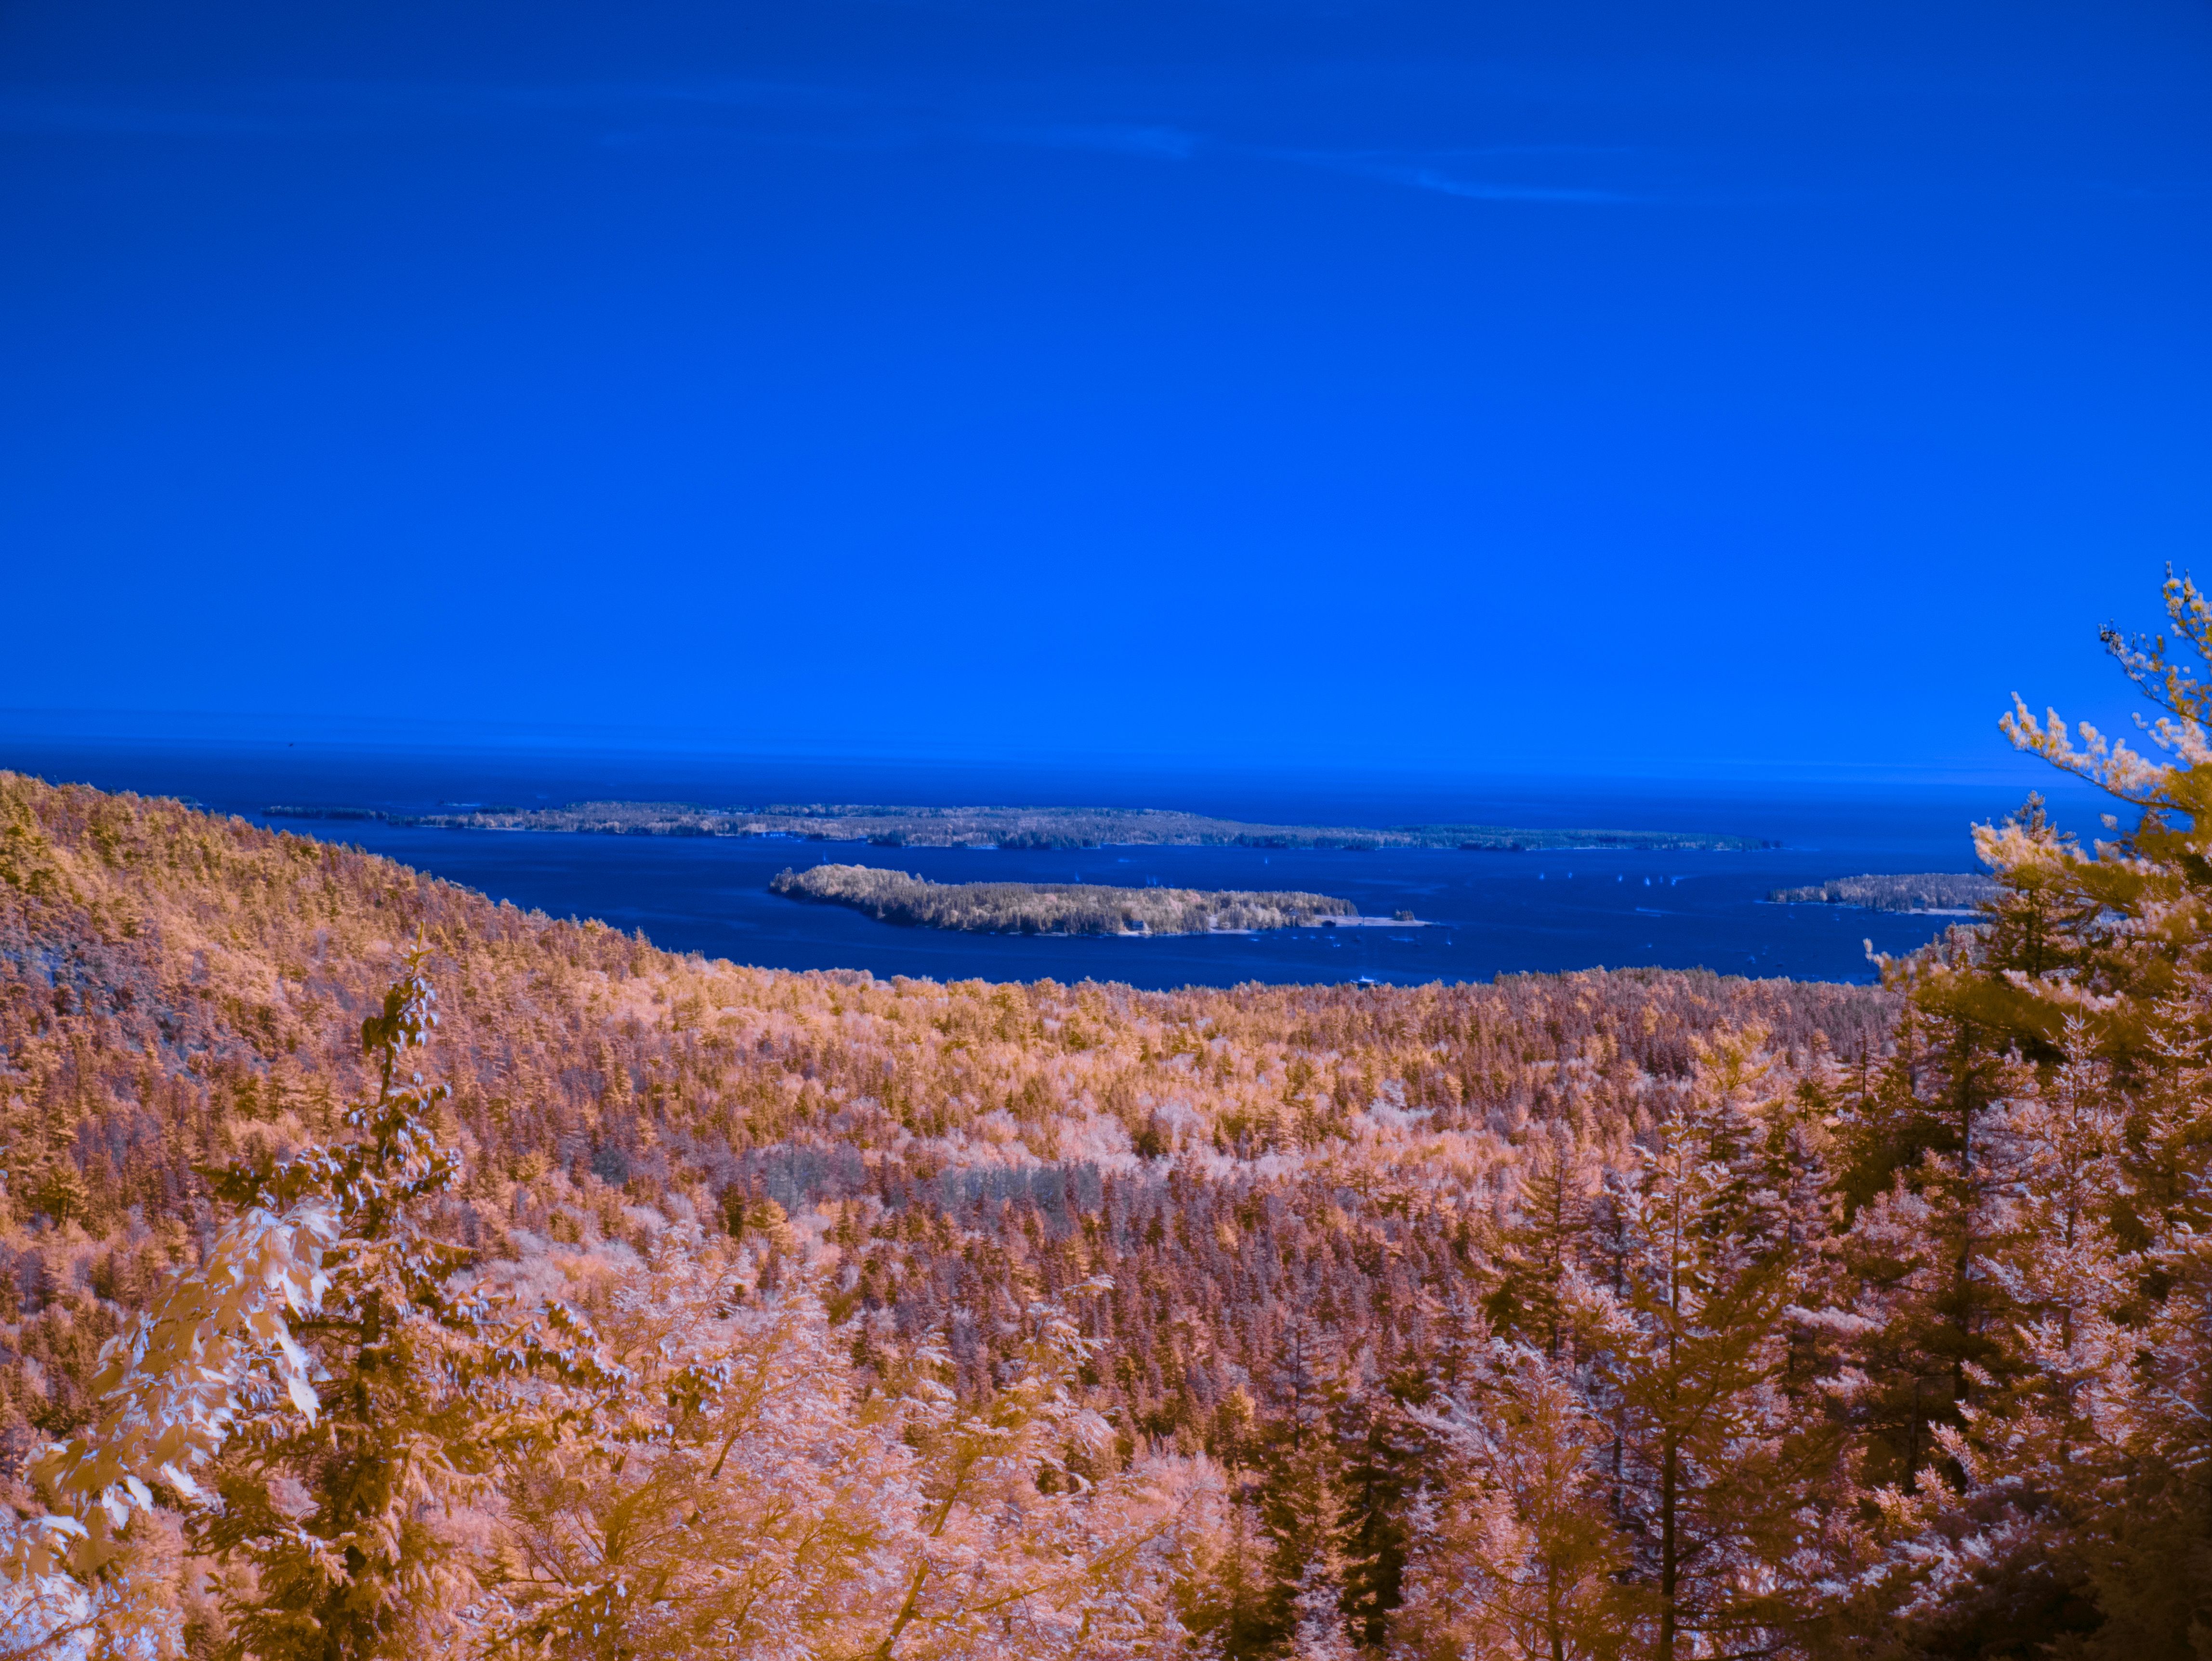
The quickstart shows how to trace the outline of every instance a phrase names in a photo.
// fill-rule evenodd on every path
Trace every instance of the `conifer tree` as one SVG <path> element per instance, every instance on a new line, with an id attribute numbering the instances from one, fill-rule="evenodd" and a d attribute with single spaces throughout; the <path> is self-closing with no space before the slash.
<path id="1" fill-rule="evenodd" d="M 1337 1578 L 1341 1586 L 1341 1613 L 1362 1646 L 1378 1649 L 1385 1640 L 1389 1615 L 1400 1603 L 1403 1570 L 1408 1550 L 1407 1505 L 1431 1451 L 1419 1417 L 1408 1409 L 1409 1400 L 1423 1391 L 1424 1379 L 1403 1371 L 1387 1375 L 1370 1351 L 1351 1371 L 1331 1421 L 1343 1507 L 1336 1521 Z"/>
<path id="2" fill-rule="evenodd" d="M 709 1246 L 694 1232 L 678 1232 L 617 1296 L 606 1340 L 632 1368 L 632 1387 L 585 1407 L 591 1429 L 550 1449 L 531 1448 L 507 1471 L 499 1531 L 510 1573 L 493 1591 L 484 1619 L 498 1653 L 574 1658 L 836 1657 L 1112 1656 L 1133 1631 L 1176 1632 L 1176 1586 L 1164 1551 L 1191 1485 L 1181 1476 L 1144 1468 L 1090 1485 L 1074 1469 L 1109 1440 L 1106 1426 L 1073 1398 L 1085 1342 L 1058 1309 L 1027 1311 L 1028 1337 L 1000 1386 L 979 1402 L 955 1402 L 941 1350 L 873 1346 L 873 1387 L 863 1391 L 814 1286 L 793 1273 L 773 1292 L 758 1286 L 756 1254 Z"/>
<path id="3" fill-rule="evenodd" d="M 1571 1122 L 1563 1117 L 1540 1127 L 1526 1143 L 1514 1213 L 1496 1250 L 1498 1282 L 1484 1305 L 1492 1328 L 1499 1335 L 1533 1342 L 1552 1360 L 1558 1360 L 1568 1319 L 1567 1283 L 1583 1262 L 1601 1175 L 1598 1162 L 1580 1142 Z"/>
<path id="4" fill-rule="evenodd" d="M 32 1208 L 61 1225 L 84 1219 L 90 1207 L 91 1194 L 74 1159 L 64 1147 L 52 1146 L 33 1174 L 26 1191 Z"/>
<path id="5" fill-rule="evenodd" d="M 249 1571 L 228 1586 L 231 1655 L 342 1661 L 412 1654 L 476 1592 L 476 1567 L 464 1542 L 447 1524 L 453 1511 L 484 1494 L 503 1454 L 559 1429 L 513 1381 L 536 1372 L 597 1378 L 598 1366 L 572 1317 L 556 1305 L 544 1317 L 499 1308 L 455 1282 L 471 1255 L 439 1233 L 436 1203 L 459 1177 L 459 1159 L 439 1142 L 433 1110 L 448 1091 L 410 1069 L 410 1052 L 426 1044 L 437 1023 L 426 948 L 417 946 L 360 1037 L 378 1082 L 375 1094 L 346 1112 L 347 1141 L 233 1169 L 217 1186 L 220 1196 L 242 1208 L 286 1207 L 313 1196 L 331 1208 L 338 1230 L 322 1262 L 328 1288 L 297 1329 L 315 1356 L 312 1405 L 249 1384 L 242 1392 L 246 1409 L 216 1469 L 221 1508 L 195 1518 L 195 1543 L 228 1565 Z"/>
<path id="6" fill-rule="evenodd" d="M 1291 1632 L 1288 1652 L 1290 1661 L 1357 1661 L 1360 1652 L 1350 1636 L 1342 1609 L 1341 1565 L 1325 1549 L 1310 1555 L 1291 1597 Z"/>
<path id="7" fill-rule="evenodd" d="M 2163 591 L 2170 634 L 2130 636 L 2108 625 L 2101 639 L 2126 678 L 2160 713 L 2141 727 L 2160 757 L 2145 754 L 2083 722 L 2071 727 L 2053 710 L 2039 721 L 2019 698 L 2001 723 L 2014 745 L 2103 789 L 2137 815 L 2131 828 L 2108 814 L 2106 826 L 2118 834 L 2087 850 L 2051 827 L 2039 800 L 2003 825 L 1976 827 L 1977 852 L 2002 883 L 1988 952 L 1934 975 L 1920 1001 L 1945 999 L 2030 1043 L 2055 1047 L 2069 1013 L 2088 1023 L 2098 1050 L 2126 1079 L 2154 1044 L 2154 1036 L 2191 970 L 2206 968 L 2212 935 L 2212 742 L 2205 732 L 2212 692 L 2197 664 L 2212 664 L 2212 601 L 2190 578 L 2169 574 Z"/>
<path id="8" fill-rule="evenodd" d="M 1908 1023 L 1971 1025 L 1986 1035 L 1989 1107 L 1966 1115 L 1852 1226 L 1863 1313 L 1877 1317 L 1857 1359 L 1878 1397 L 1949 1345 L 1953 1384 L 1944 1412 L 1916 1415 L 1928 1454 L 1869 1464 L 1889 1512 L 1897 1560 L 1921 1581 L 1914 1641 L 1990 1651 L 2060 1634 L 2087 1654 L 2175 1653 L 2207 1624 L 2205 1410 L 2206 1305 L 2197 1242 L 2206 1218 L 2203 1045 L 2212 1029 L 2203 989 L 2212 944 L 2211 776 L 2204 685 L 2182 654 L 2212 654 L 2212 606 L 2188 578 L 2168 577 L 2169 638 L 2103 635 L 2124 672 L 2162 711 L 2145 729 L 2170 759 L 2156 762 L 2087 726 L 2034 717 L 2019 700 L 2002 724 L 2015 745 L 2098 785 L 2138 812 L 2136 824 L 2087 850 L 2054 827 L 2037 797 L 2005 824 L 1976 827 L 1977 850 L 2002 885 L 1980 937 L 1888 967 L 1888 979 L 1909 995 Z M 1933 1257 L 1954 1261 L 1948 1311 Z M 1918 1264 L 1878 1287 L 1882 1260 Z"/>
<path id="9" fill-rule="evenodd" d="M 2097 1499 L 2101 1538 L 2082 1565 L 2102 1624 L 2086 1652 L 2122 1658 L 2179 1649 L 2194 1632 L 2212 1630 L 2212 1168 L 2204 1107 L 2211 1099 L 2212 989 L 2198 969 L 2185 966 L 2159 1014 L 2131 1089 L 2121 1089 L 2112 1067 L 2101 1068 L 2113 1129 L 2110 1159 L 2120 1168 L 2107 1229 L 2116 1252 L 2133 1252 L 2134 1272 L 2108 1295 L 2108 1313 L 2123 1325 L 2125 1458 Z M 2095 1387 L 2106 1392 L 2124 1379 L 2107 1374 Z M 2069 1037 L 2080 1048 L 2081 1022 Z"/>
<path id="10" fill-rule="evenodd" d="M 1273 1576 L 1273 1546 L 1258 1523 L 1255 1506 L 1233 1494 L 1211 1536 L 1199 1541 L 1194 1599 L 1183 1623 L 1206 1652 L 1236 1658 L 1267 1653 L 1281 1638 L 1276 1586 Z"/>
<path id="11" fill-rule="evenodd" d="M 2140 1266 L 2114 1230 L 2124 1180 L 2123 1116 L 2104 1066 L 2085 1052 L 2087 1025 L 2075 1020 L 2065 1032 L 2066 1058 L 2045 1077 L 2022 1067 L 1986 1129 L 1986 1165 L 1994 1178 L 1987 1224 L 1976 1250 L 1975 1271 L 1999 1287 L 2006 1317 L 1989 1333 L 1997 1365 L 1971 1369 L 1977 1393 L 1932 1433 L 1941 1459 L 1907 1491 L 1890 1487 L 1879 1495 L 1894 1537 L 1893 1561 L 1912 1591 L 1905 1612 L 1929 1640 L 1988 1645 L 2081 1626 L 2088 1606 L 2082 1592 L 2095 1564 L 2113 1555 L 2109 1530 L 2124 1508 L 2123 1492 L 2140 1452 L 2135 1440 L 2139 1339 L 2123 1317 L 2139 1295 Z"/>
<path id="12" fill-rule="evenodd" d="M 1616 1504 L 1632 1544 L 1639 1626 L 1656 1661 L 1718 1649 L 1726 1653 L 1767 1647 L 1783 1640 L 1799 1613 L 1782 1590 L 1800 1572 L 1808 1513 L 1817 1513 L 1835 1457 L 1819 1426 L 1802 1422 L 1780 1384 L 1787 1364 L 1788 1316 L 1801 1282 L 1781 1205 L 1760 1179 L 1758 1128 L 1743 1098 L 1757 1075 L 1740 1055 L 1710 1070 L 1656 1128 L 1636 1180 L 1621 1196 L 1626 1252 L 1624 1292 L 1590 1288 L 1585 1307 L 1595 1391 L 1618 1417 L 1624 1470 Z"/>
<path id="13" fill-rule="evenodd" d="M 431 1112 L 445 1089 L 403 1069 L 437 1024 L 424 947 L 416 948 L 361 1037 L 378 1075 L 377 1094 L 347 1112 L 347 1140 L 230 1169 L 216 1185 L 237 1215 L 198 1267 L 177 1277 L 160 1306 L 107 1348 L 94 1426 L 41 1460 L 40 1476 L 63 1508 L 54 1524 L 78 1573 L 96 1578 L 122 1556 L 160 1494 L 185 1506 L 193 1547 L 225 1565 L 229 1655 L 337 1661 L 418 1653 L 474 1589 L 473 1563 L 447 1522 L 453 1509 L 483 1491 L 502 1451 L 560 1430 L 516 1381 L 535 1374 L 580 1381 L 600 1377 L 572 1317 L 502 1311 L 455 1283 L 469 1255 L 435 1233 L 434 1203 L 454 1180 L 458 1162 L 438 1142 Z M 18 1539 L 18 1570 L 40 1570 L 37 1536 Z"/>
<path id="14" fill-rule="evenodd" d="M 1971 1407 L 1979 1378 L 2006 1365 L 1998 1335 L 2007 1314 L 2003 1287 L 1980 1268 L 1998 1223 L 1994 1203 L 2002 1175 L 1992 1160 L 1994 1122 L 2007 1076 L 2005 1060 L 1990 1049 L 1996 1031 L 1956 1009 L 1954 970 L 1972 955 L 1972 942 L 1955 935 L 1922 959 L 1888 967 L 1892 981 L 1910 991 L 1918 1043 L 1900 1047 L 1875 1089 L 1847 1105 L 1838 1128 L 1844 1153 L 1844 1196 L 1852 1213 L 1848 1233 L 1835 1244 L 1839 1269 L 1850 1284 L 1837 1292 L 1858 1322 L 1855 1358 L 1869 1381 L 1854 1396 L 1853 1416 L 1867 1435 L 1869 1480 L 1910 1487 L 1939 1448 L 1938 1432 Z"/>
<path id="15" fill-rule="evenodd" d="M 1310 1618 L 1314 1601 L 1328 1587 L 1328 1597 L 1341 1600 L 1342 1530 L 1346 1512 L 1341 1452 L 1332 1422 L 1346 1396 L 1344 1361 L 1337 1340 L 1307 1312 L 1297 1311 L 1286 1321 L 1278 1337 L 1270 1395 L 1281 1406 L 1256 1438 L 1255 1511 L 1268 1547 L 1267 1643 L 1285 1641 L 1295 1631 L 1300 1618 Z M 1309 1606 L 1306 1617 L 1297 1614 L 1294 1600 L 1304 1596 Z"/>
<path id="16" fill-rule="evenodd" d="M 1442 1455 L 1413 1530 L 1418 1541 L 1407 1572 L 1407 1600 L 1394 1625 L 1409 1651 L 1423 1656 L 1474 1654 L 1519 1658 L 1522 1661 L 1602 1661 L 1620 1652 L 1632 1608 L 1617 1583 L 1628 1567 L 1629 1539 L 1617 1525 L 1607 1498 L 1611 1428 L 1593 1408 L 1577 1374 L 1527 1344 L 1501 1340 L 1481 1345 L 1454 1388 L 1440 1391 L 1425 1413 Z"/>

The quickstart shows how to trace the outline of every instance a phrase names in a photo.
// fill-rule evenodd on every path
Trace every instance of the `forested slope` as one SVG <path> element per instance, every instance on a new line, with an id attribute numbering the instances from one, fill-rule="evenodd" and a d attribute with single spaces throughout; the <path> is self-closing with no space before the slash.
<path id="1" fill-rule="evenodd" d="M 445 997 L 437 1061 L 455 1092 L 440 1110 L 464 1164 L 446 1212 L 452 1236 L 493 1259 L 551 1250 L 639 1253 L 672 1224 L 791 1239 L 835 1266 L 829 1306 L 865 1366 L 870 1345 L 944 1337 L 962 1391 L 983 1392 L 1024 1340 L 1006 1311 L 1103 1274 L 1114 1289 L 1085 1303 L 1085 1401 L 1113 1426 L 1123 1460 L 1146 1445 L 1214 1457 L 1260 1513 L 1312 1480 L 1283 1447 L 1304 1445 L 1318 1390 L 1346 1457 L 1367 1469 L 1339 1577 L 1354 1629 L 1378 1640 L 1399 1592 L 1422 1447 L 1405 1410 L 1458 1332 L 1513 1217 L 1526 1150 L 1556 1132 L 1610 1168 L 1686 1098 L 1700 1044 L 1747 1026 L 1808 1075 L 1881 1065 L 1895 999 L 1880 990 L 1642 970 L 1508 979 L 1492 988 L 1245 988 L 1148 995 L 1117 986 L 953 984 L 756 970 L 672 955 L 604 927 L 531 916 L 363 854 L 153 801 L 0 776 L 0 1058 L 8 1180 L 0 1307 L 16 1363 L 0 1372 L 12 1458 L 82 1421 L 94 1353 L 172 1265 L 193 1262 L 222 1219 L 206 1172 L 337 1132 L 338 1105 L 368 1085 L 356 1038 L 408 942 L 420 936 Z M 1285 1639 L 1302 1566 L 1275 1542 L 1217 1613 L 1243 1652 Z"/>
<path id="2" fill-rule="evenodd" d="M 866 973 L 787 974 L 676 956 L 604 927 L 530 916 L 370 855 L 149 800 L 0 776 L 0 1036 L 14 1274 L 0 1281 L 27 1315 L 99 1287 L 129 1295 L 210 1219 L 201 1167 L 331 1129 L 336 1107 L 364 1083 L 354 1030 L 382 994 L 400 946 L 421 931 L 446 990 L 441 1054 L 468 1170 L 464 1227 L 495 1249 L 504 1229 L 623 1236 L 636 1205 L 726 1224 L 747 1197 L 896 1237 L 870 1246 L 861 1293 L 933 1321 L 1003 1276 L 1078 1279 L 1093 1264 L 1120 1266 L 1133 1366 L 1111 1368 L 1135 1420 L 1200 1436 L 1223 1387 L 1174 1350 L 1217 1348 L 1177 1317 L 1224 1309 L 1261 1329 L 1229 1339 L 1237 1361 L 1258 1361 L 1277 1288 L 1226 1287 L 1245 1274 L 1341 1280 L 1330 1295 L 1355 1306 L 1434 1278 L 1466 1212 L 1493 1208 L 1530 1122 L 1563 1119 L 1618 1151 L 1687 1080 L 1694 1042 L 1723 1027 L 1756 1023 L 1786 1052 L 1881 1056 L 1890 999 L 1869 989 L 1641 971 L 1509 979 L 1492 988 L 1249 988 L 1149 995 L 1118 986 L 872 981 Z"/>

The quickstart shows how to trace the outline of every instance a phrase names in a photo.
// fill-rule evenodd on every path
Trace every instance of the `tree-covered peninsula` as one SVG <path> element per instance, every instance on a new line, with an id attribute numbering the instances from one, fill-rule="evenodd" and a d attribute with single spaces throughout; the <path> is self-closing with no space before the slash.
<path id="1" fill-rule="evenodd" d="M 1237 846 L 1281 849 L 1437 848 L 1488 852 L 1548 851 L 1599 848 L 1674 850 L 1741 850 L 1771 845 L 1759 839 L 1709 833 L 1602 829 L 1534 829 L 1459 824 L 1419 824 L 1380 827 L 1288 825 L 1248 823 L 1169 810 L 1063 806 L 923 806 L 805 804 L 716 807 L 662 802 L 585 801 L 552 809 L 453 803 L 435 812 L 408 814 L 358 806 L 278 804 L 265 809 L 269 818 L 346 821 L 377 819 L 401 824 L 459 829 L 672 836 L 787 837 L 896 846 L 1069 849 L 1110 845 Z"/>
<path id="2" fill-rule="evenodd" d="M 976 932 L 1107 935 L 1254 931 L 1359 920 L 1357 908 L 1344 899 L 1306 892 L 1218 891 L 1079 884 L 933 883 L 908 873 L 864 866 L 832 864 L 800 871 L 786 868 L 769 885 L 774 892 L 794 898 L 847 905 L 882 921 L 903 925 Z"/>

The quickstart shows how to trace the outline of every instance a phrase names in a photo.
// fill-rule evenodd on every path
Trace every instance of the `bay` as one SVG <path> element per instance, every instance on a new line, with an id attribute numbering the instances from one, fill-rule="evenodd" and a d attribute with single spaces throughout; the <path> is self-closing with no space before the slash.
<path id="1" fill-rule="evenodd" d="M 113 788 L 181 796 L 300 833 L 359 846 L 520 906 L 642 931 L 659 946 L 772 968 L 866 970 L 881 977 L 1121 982 L 1153 989 L 1194 983 L 1485 981 L 1500 973 L 1648 965 L 1836 981 L 1873 979 L 1866 946 L 1895 954 L 1921 945 L 1957 920 L 1765 902 L 1770 891 L 1858 873 L 1974 869 L 1968 827 L 2017 805 L 2018 785 L 1856 786 L 1778 782 L 1684 784 L 1316 775 L 1261 770 L 1202 775 L 1121 769 L 568 752 L 402 752 L 334 745 L 164 745 L 0 739 L 0 766 Z M 276 802 L 411 812 L 471 803 L 533 806 L 587 799 L 684 800 L 719 806 L 809 801 L 1166 806 L 1273 823 L 1384 824 L 1419 821 L 1716 831 L 1771 839 L 1781 845 L 1741 853 L 1577 850 L 1543 854 L 1123 847 L 1079 851 L 897 849 L 796 840 L 651 837 L 429 830 L 366 821 L 270 820 L 264 811 Z M 1347 898 L 1370 917 L 1409 910 L 1429 926 L 1134 939 L 1025 937 L 905 928 L 768 891 L 778 870 L 834 861 L 902 869 L 937 882 L 998 880 L 1310 891 Z M 2058 791 L 2062 815 L 2094 829 L 2087 794 Z"/>

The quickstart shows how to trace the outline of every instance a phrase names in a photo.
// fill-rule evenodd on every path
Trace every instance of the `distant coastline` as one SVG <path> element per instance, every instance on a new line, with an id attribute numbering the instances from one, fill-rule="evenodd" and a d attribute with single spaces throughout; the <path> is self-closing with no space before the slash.
<path id="1" fill-rule="evenodd" d="M 764 837 L 908 847 L 1076 849 L 1114 845 L 1194 846 L 1372 850 L 1388 848 L 1434 848 L 1499 853 L 1602 849 L 1682 851 L 1741 851 L 1778 845 L 1761 839 L 1717 834 L 1596 829 L 1553 830 L 1450 824 L 1361 827 L 1250 824 L 1169 810 L 1001 806 L 951 807 L 781 804 L 756 808 L 718 808 L 661 802 L 583 801 L 551 810 L 457 802 L 434 812 L 403 814 L 357 806 L 279 804 L 264 810 L 270 818 L 338 821 L 377 820 L 401 826 L 642 836 Z"/>
<path id="2" fill-rule="evenodd" d="M 1350 902 L 1332 897 L 1297 891 L 1204 891 L 1161 887 L 1132 888 L 1087 884 L 934 883 L 910 874 L 870 867 L 829 864 L 800 872 L 787 868 L 770 882 L 771 891 L 792 898 L 845 905 L 889 923 L 973 932 L 1116 936 L 1249 932 L 1298 927 L 1356 925 L 1369 922 Z M 1395 926 L 1419 926 L 1409 916 L 1397 920 Z"/>

